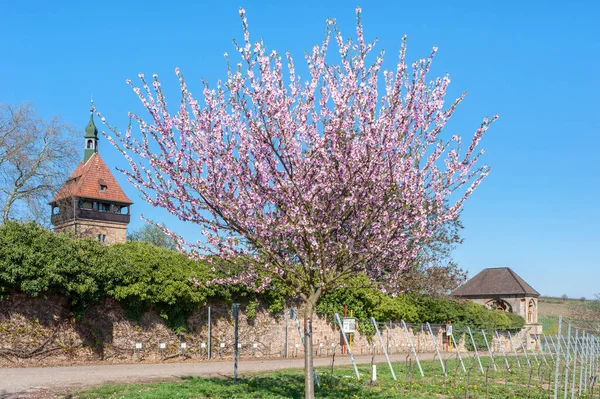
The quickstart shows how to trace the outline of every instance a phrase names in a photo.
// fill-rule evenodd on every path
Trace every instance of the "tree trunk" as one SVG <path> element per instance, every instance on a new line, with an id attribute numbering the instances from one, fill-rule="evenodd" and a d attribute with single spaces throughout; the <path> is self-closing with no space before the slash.
<path id="1" fill-rule="evenodd" d="M 8 222 L 8 217 L 10 214 L 10 209 L 17 198 L 17 193 L 19 189 L 19 187 L 15 182 L 15 185 L 8 195 L 6 197 L 6 201 L 4 204 L 4 209 L 2 212 L 2 224 Z"/>
<path id="2" fill-rule="evenodd" d="M 9 195 L 7 196 L 5 204 L 3 211 L 2 222 L 2 224 L 6 223 L 9 219 L 9 214 L 11 207 L 15 200 L 16 193 L 16 189 L 13 189 Z"/>
<path id="3" fill-rule="evenodd" d="M 10 208 L 10 204 L 7 202 L 4 207 L 3 212 L 2 220 L 2 224 L 5 224 L 8 220 L 9 212 Z"/>
<path id="4" fill-rule="evenodd" d="M 316 302 L 316 298 L 312 297 L 305 302 L 304 315 L 304 346 L 305 368 L 305 399 L 314 399 L 314 383 L 313 354 L 312 323 L 312 319 Z"/>

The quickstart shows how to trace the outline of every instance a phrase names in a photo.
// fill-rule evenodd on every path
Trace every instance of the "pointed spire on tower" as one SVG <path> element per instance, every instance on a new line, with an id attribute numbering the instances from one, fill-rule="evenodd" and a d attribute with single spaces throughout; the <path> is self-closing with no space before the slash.
<path id="1" fill-rule="evenodd" d="M 85 137 L 88 138 L 93 138 L 98 139 L 97 134 L 98 132 L 93 119 L 93 113 L 94 107 L 93 100 L 92 98 L 90 105 L 90 119 L 88 124 L 85 129 L 86 133 Z"/>
<path id="2" fill-rule="evenodd" d="M 90 119 L 88 124 L 85 129 L 85 137 L 84 163 L 86 163 L 92 155 L 98 151 L 98 131 L 95 125 L 93 118 L 93 112 L 94 108 L 93 99 L 92 97 L 90 105 Z"/>

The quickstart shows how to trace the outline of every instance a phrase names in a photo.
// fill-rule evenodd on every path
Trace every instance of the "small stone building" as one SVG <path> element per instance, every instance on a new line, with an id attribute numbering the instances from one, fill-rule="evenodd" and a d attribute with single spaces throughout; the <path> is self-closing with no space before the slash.
<path id="1" fill-rule="evenodd" d="M 468 299 L 492 309 L 496 309 L 501 310 L 519 315 L 525 319 L 525 323 L 524 330 L 532 334 L 541 334 L 542 330 L 542 325 L 538 323 L 538 298 L 540 294 L 512 270 L 506 266 L 499 268 L 487 268 L 483 270 L 454 291 L 451 295 Z"/>
<path id="2" fill-rule="evenodd" d="M 126 229 L 130 219 L 130 207 L 132 203 L 125 194 L 112 173 L 98 152 L 98 132 L 93 119 L 94 114 L 90 113 L 90 120 L 85 130 L 83 159 L 50 203 L 52 210 L 51 221 L 56 232 L 72 231 L 79 237 L 93 237 L 104 243 L 117 243 L 126 241 Z"/>

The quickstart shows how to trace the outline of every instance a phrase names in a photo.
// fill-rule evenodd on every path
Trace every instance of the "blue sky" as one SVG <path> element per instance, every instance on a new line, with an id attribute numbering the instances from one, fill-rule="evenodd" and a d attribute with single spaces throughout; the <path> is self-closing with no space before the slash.
<path id="1" fill-rule="evenodd" d="M 335 17 L 347 36 L 354 34 L 354 7 L 361 5 L 366 38 L 379 38 L 379 48 L 386 48 L 391 66 L 403 35 L 408 34 L 408 60 L 425 57 L 433 46 L 439 46 L 433 73 L 440 76 L 448 70 L 452 80 L 450 99 L 466 89 L 469 93 L 448 128 L 468 138 L 485 115 L 500 114 L 500 119 L 484 138 L 485 162 L 492 166 L 492 173 L 466 204 L 463 214 L 465 243 L 455 252 L 455 258 L 471 277 L 484 267 L 509 266 L 544 295 L 592 296 L 600 291 L 600 169 L 598 151 L 600 144 L 600 3 L 592 1 L 418 2 L 385 1 L 362 3 L 331 1 L 235 1 L 210 2 L 192 1 L 169 2 L 135 1 L 74 2 L 5 2 L 0 13 L 1 56 L 0 69 L 0 101 L 14 104 L 30 100 L 45 118 L 58 115 L 84 132 L 92 92 L 97 106 L 110 122 L 125 128 L 128 110 L 139 111 L 139 102 L 124 80 L 136 77 L 138 72 L 157 73 L 175 102 L 177 81 L 172 70 L 180 66 L 193 90 L 199 88 L 200 77 L 210 82 L 225 76 L 224 52 L 234 53 L 231 39 L 242 37 L 237 8 L 245 7 L 253 38 L 263 37 L 268 47 L 291 52 L 299 62 L 305 50 L 322 41 L 326 18 Z M 132 227 L 142 225 L 137 216 L 142 213 L 161 220 L 190 239 L 196 237 L 195 227 L 167 218 L 166 213 L 143 204 L 134 188 L 117 175 L 128 195 L 136 202 Z M 103 139 L 99 151 L 111 166 L 124 165 L 118 154 Z"/>

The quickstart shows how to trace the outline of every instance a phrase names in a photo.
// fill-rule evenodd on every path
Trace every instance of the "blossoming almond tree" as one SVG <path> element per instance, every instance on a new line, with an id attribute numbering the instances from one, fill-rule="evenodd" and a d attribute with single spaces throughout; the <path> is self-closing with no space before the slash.
<path id="1" fill-rule="evenodd" d="M 263 42 L 251 43 L 245 12 L 241 10 L 244 42 L 236 47 L 241 61 L 229 66 L 227 78 L 212 88 L 206 83 L 200 96 L 193 96 L 180 72 L 176 70 L 182 95 L 177 109 L 170 113 L 157 75 L 149 85 L 141 73 L 139 87 L 128 81 L 150 115 L 149 119 L 130 113 L 130 126 L 124 134 L 109 126 L 116 139 L 109 138 L 128 159 L 131 170 L 123 171 L 149 204 L 163 208 L 183 221 L 197 224 L 204 237 L 196 243 L 186 243 L 172 232 L 167 232 L 196 257 L 215 253 L 224 259 L 245 258 L 243 271 L 212 283 L 246 282 L 265 289 L 274 278 L 293 288 L 304 304 L 306 398 L 314 398 L 312 354 L 312 317 L 317 300 L 326 292 L 341 286 L 355 273 L 364 273 L 381 289 L 394 290 L 403 271 L 419 254 L 423 245 L 440 227 L 457 218 L 464 202 L 490 170 L 476 164 L 483 151 L 475 150 L 483 134 L 495 119 L 484 119 L 464 151 L 460 151 L 461 139 L 457 136 L 443 138 L 443 128 L 464 96 L 446 106 L 445 99 L 449 76 L 429 81 L 427 77 L 436 48 L 429 57 L 408 66 L 405 61 L 405 39 L 394 71 L 382 71 L 384 51 L 366 61 L 375 44 L 365 42 L 358 8 L 356 40 L 345 40 L 332 19 L 328 21 L 324 42 L 305 55 L 309 76 L 305 81 L 297 75 L 291 55 L 268 51 Z M 337 47 L 336 62 L 327 53 L 333 41 Z M 139 128 L 139 134 L 132 134 L 133 126 Z"/>

